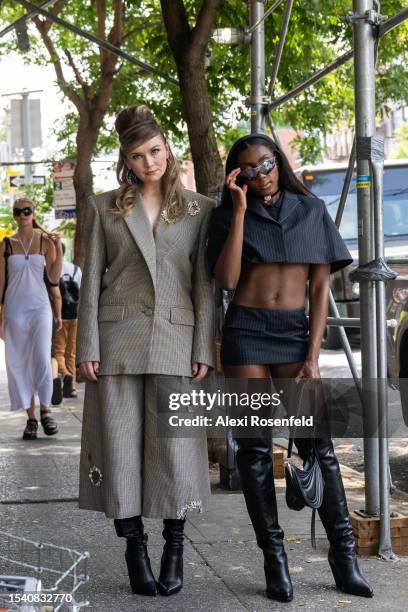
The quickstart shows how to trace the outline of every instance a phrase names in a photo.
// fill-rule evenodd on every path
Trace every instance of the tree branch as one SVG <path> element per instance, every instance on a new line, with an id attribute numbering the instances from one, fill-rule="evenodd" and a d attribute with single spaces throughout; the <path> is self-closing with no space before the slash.
<path id="1" fill-rule="evenodd" d="M 197 46 L 202 53 L 208 44 L 208 42 L 214 23 L 216 15 L 224 0 L 203 0 L 201 7 L 196 20 L 196 24 L 192 31 L 192 35 L 193 47 Z"/>
<path id="2" fill-rule="evenodd" d="M 99 89 L 93 100 L 94 117 L 95 123 L 102 123 L 105 114 L 111 99 L 113 81 L 118 60 L 118 58 L 114 53 L 106 52 L 104 61 L 101 64 L 101 83 Z M 117 47 L 121 46 L 123 38 L 124 8 L 124 4 L 123 0 L 114 0 L 113 9 L 114 7 L 114 22 L 111 30 L 108 36 L 108 40 Z"/>
<path id="3" fill-rule="evenodd" d="M 124 7 L 124 3 L 123 0 L 114 0 L 114 22 L 108 36 L 108 41 L 112 44 L 120 48 L 122 44 L 123 40 Z M 105 58 L 101 65 L 103 75 L 104 74 L 111 74 L 114 70 L 118 60 L 117 55 L 107 52 Z"/>
<path id="4" fill-rule="evenodd" d="M 65 49 L 64 52 L 67 58 L 68 62 L 72 69 L 75 75 L 76 79 L 78 83 L 81 87 L 83 91 L 85 101 L 87 101 L 89 97 L 89 90 L 90 90 L 89 86 L 83 78 L 73 59 L 71 52 L 67 49 Z"/>
<path id="5" fill-rule="evenodd" d="M 50 12 L 53 16 L 58 16 L 67 3 L 67 0 L 57 0 L 57 2 L 51 7 Z M 44 25 L 44 30 L 47 35 L 53 23 L 52 21 L 48 19 L 43 19 L 45 20 L 40 20 Z"/>
<path id="6" fill-rule="evenodd" d="M 63 71 L 61 62 L 54 44 L 49 35 L 46 21 L 41 21 L 38 16 L 33 18 L 33 20 L 48 52 L 51 61 L 54 67 L 59 87 L 68 98 L 76 107 L 80 115 L 86 114 L 86 107 L 84 102 L 82 99 L 74 89 L 66 80 Z"/>
<path id="7" fill-rule="evenodd" d="M 105 0 L 96 0 L 97 22 L 98 32 L 98 36 L 101 40 L 105 41 L 106 31 L 106 5 Z M 105 60 L 106 56 L 106 51 L 101 47 L 99 49 L 100 57 L 100 61 L 101 65 Z"/>
<path id="8" fill-rule="evenodd" d="M 179 61 L 184 46 L 191 36 L 191 32 L 183 0 L 160 0 L 163 19 L 167 34 L 169 45 L 176 60 Z"/>

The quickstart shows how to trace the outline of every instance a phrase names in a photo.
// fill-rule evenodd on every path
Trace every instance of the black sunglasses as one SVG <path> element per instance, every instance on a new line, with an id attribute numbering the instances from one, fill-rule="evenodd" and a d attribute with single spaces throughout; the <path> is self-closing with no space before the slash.
<path id="1" fill-rule="evenodd" d="M 259 174 L 266 175 L 270 173 L 274 169 L 276 165 L 276 158 L 270 158 L 258 166 L 253 168 L 247 168 L 241 169 L 240 176 L 247 180 L 254 180 Z"/>
<path id="2" fill-rule="evenodd" d="M 20 208 L 16 207 L 14 207 L 13 210 L 13 215 L 14 217 L 18 217 L 22 214 L 27 217 L 33 214 L 33 209 L 29 207 Z"/>

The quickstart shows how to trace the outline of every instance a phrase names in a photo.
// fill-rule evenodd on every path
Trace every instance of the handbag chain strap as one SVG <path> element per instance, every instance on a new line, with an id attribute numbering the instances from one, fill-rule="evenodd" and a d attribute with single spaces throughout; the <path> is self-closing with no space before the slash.
<path id="1" fill-rule="evenodd" d="M 295 418 L 298 418 L 303 397 L 305 388 L 307 384 L 307 380 L 301 380 L 296 384 L 299 389 L 297 396 L 296 405 L 296 414 Z M 287 455 L 287 461 L 291 458 L 296 431 L 296 424 L 294 427 L 289 430 L 288 446 Z M 315 442 L 315 436 L 314 434 L 315 430 L 313 426 L 313 444 L 312 448 L 316 456 L 318 456 L 317 454 Z"/>

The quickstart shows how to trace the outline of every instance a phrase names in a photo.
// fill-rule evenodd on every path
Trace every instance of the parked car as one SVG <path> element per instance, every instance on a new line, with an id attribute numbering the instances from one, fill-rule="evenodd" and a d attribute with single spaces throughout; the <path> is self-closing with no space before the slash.
<path id="1" fill-rule="evenodd" d="M 387 284 L 387 294 L 388 318 L 398 319 L 398 328 L 388 328 L 389 352 L 389 369 L 392 376 L 397 377 L 408 339 L 407 323 L 404 316 L 399 320 L 400 312 L 406 312 L 408 301 L 408 159 L 385 161 L 384 176 L 384 234 L 385 258 L 388 263 L 398 274 L 398 279 Z M 340 231 L 354 259 L 353 264 L 332 276 L 332 289 L 341 317 L 360 317 L 359 291 L 359 284 L 351 282 L 349 278 L 350 273 L 358 264 L 358 250 L 356 176 L 354 172 L 340 227 Z M 317 166 L 306 166 L 296 171 L 303 182 L 314 194 L 325 201 L 329 212 L 334 220 L 336 214 L 347 167 L 346 163 L 340 164 L 331 163 Z M 341 346 L 338 328 L 328 326 L 323 347 L 333 349 Z M 360 330 L 354 328 L 348 328 L 347 332 L 350 336 Z"/>

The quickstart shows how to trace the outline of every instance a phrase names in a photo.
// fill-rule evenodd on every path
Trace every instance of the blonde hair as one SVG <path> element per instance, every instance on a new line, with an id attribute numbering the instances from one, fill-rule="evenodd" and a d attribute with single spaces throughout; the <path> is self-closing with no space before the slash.
<path id="1" fill-rule="evenodd" d="M 34 202 L 30 198 L 23 195 L 21 195 L 15 200 L 14 201 L 13 206 L 14 206 L 18 203 L 22 202 L 29 203 L 31 206 L 34 212 L 36 207 Z M 44 233 L 48 236 L 52 235 L 40 225 L 33 217 L 32 224 L 33 229 L 36 229 L 43 233 Z"/>
<path id="2" fill-rule="evenodd" d="M 136 183 L 131 185 L 127 183 L 126 176 L 128 169 L 125 163 L 125 155 L 134 147 L 147 141 L 156 136 L 160 136 L 167 147 L 168 153 L 167 168 L 162 178 L 163 198 L 162 208 L 169 222 L 176 222 L 186 214 L 186 205 L 183 185 L 181 181 L 179 165 L 170 148 L 163 132 L 149 108 L 144 105 L 131 107 L 126 108 L 119 113 L 115 121 L 115 128 L 119 136 L 120 148 L 116 172 L 119 185 L 116 200 L 111 212 L 124 216 L 128 215 L 135 202 L 135 197 L 140 190 L 141 182 L 136 179 Z"/>

